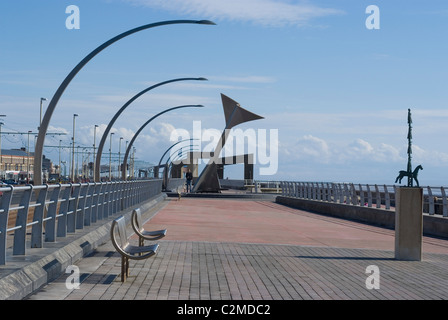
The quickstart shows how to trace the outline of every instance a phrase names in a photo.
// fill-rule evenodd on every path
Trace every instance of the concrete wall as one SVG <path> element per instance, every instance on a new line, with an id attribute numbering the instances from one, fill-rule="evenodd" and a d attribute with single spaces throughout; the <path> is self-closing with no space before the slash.
<path id="1" fill-rule="evenodd" d="M 278 203 L 295 208 L 335 217 L 357 221 L 368 224 L 391 229 L 395 229 L 395 212 L 391 210 L 387 210 L 378 208 L 373 208 L 336 203 L 302 199 L 282 196 L 278 196 L 275 201 Z M 440 216 L 431 216 L 427 214 L 423 214 L 423 233 L 424 235 L 448 238 L 448 218 L 444 218 Z"/>

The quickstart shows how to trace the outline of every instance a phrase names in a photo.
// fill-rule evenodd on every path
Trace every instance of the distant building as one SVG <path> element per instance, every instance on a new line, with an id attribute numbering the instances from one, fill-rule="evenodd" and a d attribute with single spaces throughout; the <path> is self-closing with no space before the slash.
<path id="1" fill-rule="evenodd" d="M 27 175 L 29 180 L 33 180 L 34 174 L 34 152 L 27 152 L 25 147 L 18 149 L 2 149 L 0 156 L 0 179 L 12 179 L 18 182 L 23 181 L 27 181 Z M 53 165 L 50 159 L 47 159 L 44 154 L 42 164 L 42 170 L 45 178 L 50 173 L 54 171 Z"/>
<path id="2" fill-rule="evenodd" d="M 34 153 L 28 153 L 24 147 L 20 149 L 2 149 L 0 156 L 0 175 L 2 179 L 14 179 L 15 181 L 26 180 L 29 173 L 28 179 L 32 179 L 34 167 Z"/>

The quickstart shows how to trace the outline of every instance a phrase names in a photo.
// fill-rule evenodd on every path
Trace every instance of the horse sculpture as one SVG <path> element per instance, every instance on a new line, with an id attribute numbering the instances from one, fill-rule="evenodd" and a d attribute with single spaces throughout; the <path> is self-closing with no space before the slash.
<path id="1" fill-rule="evenodd" d="M 417 178 L 419 169 L 420 170 L 423 170 L 423 167 L 420 165 L 418 165 L 414 170 L 413 172 L 403 171 L 405 170 L 399 171 L 399 174 L 395 181 L 396 184 L 397 182 L 401 183 L 402 178 L 406 176 L 411 178 L 414 179 L 417 184 L 417 187 L 419 187 L 419 183 Z"/>

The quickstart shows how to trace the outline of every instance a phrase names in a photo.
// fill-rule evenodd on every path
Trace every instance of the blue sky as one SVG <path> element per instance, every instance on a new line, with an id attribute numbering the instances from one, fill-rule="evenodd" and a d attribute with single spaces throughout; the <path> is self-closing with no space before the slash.
<path id="1" fill-rule="evenodd" d="M 43 111 L 64 78 L 80 60 L 99 45 L 120 33 L 141 25 L 166 20 L 186 19 L 215 21 L 215 26 L 187 25 L 164 26 L 140 32 L 113 44 L 86 65 L 67 88 L 51 119 L 49 132 L 67 132 L 66 136 L 46 137 L 44 154 L 57 162 L 59 154 L 55 144 L 69 145 L 72 133 L 72 115 L 76 112 L 76 139 L 80 146 L 93 146 L 93 126 L 98 123 L 97 144 L 105 128 L 117 110 L 136 93 L 159 82 L 181 77 L 206 77 L 208 82 L 188 81 L 164 86 L 144 95 L 132 104 L 114 125 L 113 152 L 118 152 L 120 136 L 129 141 L 144 122 L 162 110 L 179 105 L 203 104 L 202 110 L 184 109 L 163 115 L 145 129 L 134 144 L 138 159 L 156 163 L 171 144 L 170 135 L 174 129 L 192 130 L 194 121 L 201 121 L 203 129 L 223 130 L 224 122 L 220 94 L 225 94 L 265 119 L 241 125 L 242 129 L 278 129 L 278 172 L 271 176 L 261 176 L 255 169 L 255 178 L 268 180 L 283 179 L 303 181 L 344 181 L 392 184 L 399 170 L 405 169 L 407 161 L 407 109 L 411 107 L 413 118 L 413 166 L 424 165 L 419 179 L 422 185 L 448 185 L 447 121 L 448 117 L 446 81 L 448 54 L 448 3 L 442 0 L 422 1 L 341 0 L 335 1 L 251 0 L 171 0 L 99 0 L 79 1 L 45 0 L 1 1 L 0 7 L 0 114 L 6 114 L 2 131 L 19 132 L 36 131 L 39 124 L 39 102 L 41 97 L 47 98 Z M 66 7 L 74 4 L 80 9 L 80 29 L 66 29 Z M 380 11 L 380 29 L 368 30 L 365 24 L 368 5 L 376 5 Z M 27 147 L 27 135 L 2 135 L 2 148 Z M 242 166 L 225 171 L 230 178 L 242 176 Z M 69 151 L 64 150 L 63 156 L 68 161 Z"/>

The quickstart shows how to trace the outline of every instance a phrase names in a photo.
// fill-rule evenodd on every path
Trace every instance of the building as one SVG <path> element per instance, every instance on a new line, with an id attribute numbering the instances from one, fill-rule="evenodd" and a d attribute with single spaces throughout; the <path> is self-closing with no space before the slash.
<path id="1" fill-rule="evenodd" d="M 2 149 L 0 156 L 0 179 L 3 180 L 13 180 L 18 183 L 32 181 L 34 174 L 34 152 L 27 152 L 25 147 L 18 149 Z M 54 173 L 55 169 L 51 160 L 47 158 L 43 154 L 42 169 L 44 179 L 48 179 L 49 174 Z"/>
<path id="2" fill-rule="evenodd" d="M 27 181 L 27 176 L 30 181 L 33 177 L 34 163 L 34 153 L 28 153 L 24 147 L 20 149 L 2 149 L 0 156 L 0 175 L 1 179 L 12 179 L 17 182 L 22 181 Z"/>

